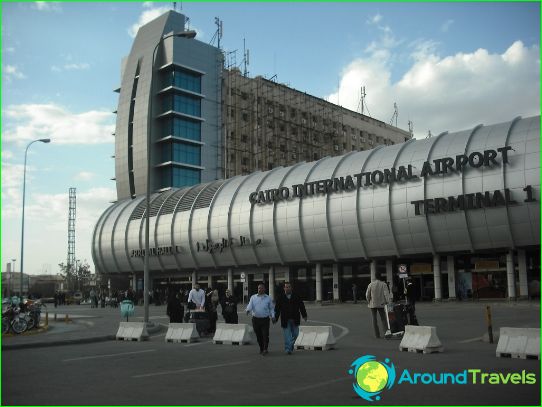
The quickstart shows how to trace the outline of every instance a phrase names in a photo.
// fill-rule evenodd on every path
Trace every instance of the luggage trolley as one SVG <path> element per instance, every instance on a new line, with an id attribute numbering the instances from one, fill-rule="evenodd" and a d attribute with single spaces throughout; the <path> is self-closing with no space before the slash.
<path id="1" fill-rule="evenodd" d="M 396 302 L 396 303 L 385 304 L 385 310 L 388 328 L 388 329 L 384 335 L 386 339 L 400 339 L 404 336 L 405 326 L 408 324 L 407 317 L 405 310 L 406 304 L 403 302 Z"/>

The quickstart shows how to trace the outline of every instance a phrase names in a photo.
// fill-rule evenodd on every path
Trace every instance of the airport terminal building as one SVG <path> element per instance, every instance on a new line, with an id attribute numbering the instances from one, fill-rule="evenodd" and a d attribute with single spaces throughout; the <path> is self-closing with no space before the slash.
<path id="1" fill-rule="evenodd" d="M 306 300 L 351 300 L 354 282 L 361 293 L 377 272 L 384 273 L 394 290 L 400 285 L 399 267 L 413 278 L 420 299 L 515 298 L 526 297 L 536 289 L 540 273 L 540 120 L 538 116 L 448 133 L 422 140 L 415 140 L 321 159 L 182 188 L 174 188 L 152 194 L 150 209 L 150 276 L 155 288 L 164 285 L 187 288 L 194 283 L 233 289 L 238 296 L 252 294 L 257 283 L 265 282 L 272 296 L 282 281 L 291 281 Z M 144 248 L 145 195 L 120 200 L 107 209 L 98 220 L 93 234 L 92 253 L 97 272 L 130 276 L 135 287 L 142 288 Z"/>

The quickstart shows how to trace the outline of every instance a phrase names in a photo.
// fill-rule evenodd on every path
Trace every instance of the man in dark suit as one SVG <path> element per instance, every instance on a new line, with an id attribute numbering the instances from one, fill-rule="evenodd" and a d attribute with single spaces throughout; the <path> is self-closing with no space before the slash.
<path id="1" fill-rule="evenodd" d="M 295 342 L 299 333 L 300 317 L 301 315 L 306 322 L 307 318 L 307 313 L 303 302 L 299 296 L 292 292 L 292 287 L 289 282 L 285 282 L 284 287 L 284 294 L 280 296 L 276 302 L 275 309 L 275 317 L 273 320 L 273 324 L 277 321 L 280 315 L 281 321 L 281 326 L 283 330 L 285 346 L 285 350 L 289 356 L 292 354 Z"/>

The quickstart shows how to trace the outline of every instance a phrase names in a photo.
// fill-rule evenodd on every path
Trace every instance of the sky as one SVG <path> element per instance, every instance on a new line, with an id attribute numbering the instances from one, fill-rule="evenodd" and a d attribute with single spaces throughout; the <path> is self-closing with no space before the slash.
<path id="1" fill-rule="evenodd" d="M 389 123 L 394 113 L 394 102 L 398 107 L 398 127 L 408 130 L 408 121 L 412 122 L 416 138 L 471 128 L 479 124 L 487 125 L 540 114 L 540 4 L 536 2 L 494 3 L 384 3 L 380 2 L 336 3 L 291 3 L 177 2 L 177 10 L 190 17 L 189 28 L 197 31 L 197 39 L 210 44 L 216 29 L 215 16 L 223 20 L 223 36 L 221 43 L 230 63 L 242 64 L 244 39 L 250 52 L 249 75 L 270 78 L 276 75 L 276 81 L 358 111 L 361 85 L 366 88 L 366 114 Z M 93 228 L 99 217 L 116 197 L 114 178 L 114 131 L 118 94 L 112 91 L 120 85 L 120 61 L 129 51 L 138 27 L 174 7 L 173 3 L 155 2 L 2 2 L 1 6 L 2 146 L 2 270 L 15 258 L 15 271 L 20 271 L 21 216 L 24 151 L 30 140 L 51 137 L 51 144 L 34 143 L 28 153 L 26 187 L 24 273 L 58 273 L 58 264 L 66 261 L 68 243 L 68 191 L 71 186 L 77 188 L 76 257 L 93 265 L 90 248 Z"/>

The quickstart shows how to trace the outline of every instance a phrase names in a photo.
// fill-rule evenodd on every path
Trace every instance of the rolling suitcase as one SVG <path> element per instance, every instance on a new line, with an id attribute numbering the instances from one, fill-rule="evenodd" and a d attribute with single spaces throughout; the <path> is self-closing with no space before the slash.
<path id="1" fill-rule="evenodd" d="M 406 315 L 404 311 L 404 304 L 398 303 L 391 303 L 385 305 L 385 310 L 388 328 L 385 334 L 385 339 L 398 339 L 402 338 L 405 329 L 406 321 L 405 322 Z"/>
<path id="2" fill-rule="evenodd" d="M 190 313 L 188 323 L 196 323 L 196 329 L 200 337 L 205 335 L 209 332 L 210 328 L 210 324 L 209 313 L 204 311 L 199 311 L 191 310 Z"/>

